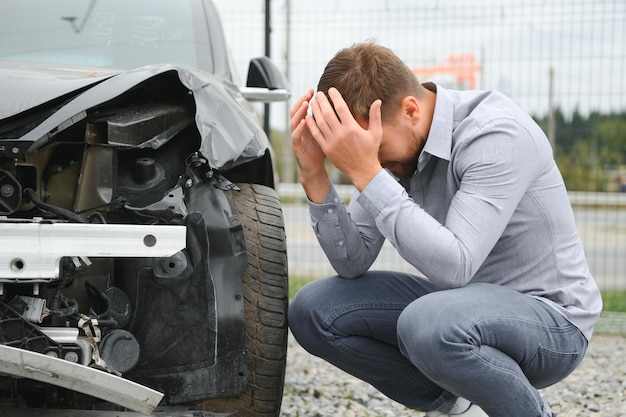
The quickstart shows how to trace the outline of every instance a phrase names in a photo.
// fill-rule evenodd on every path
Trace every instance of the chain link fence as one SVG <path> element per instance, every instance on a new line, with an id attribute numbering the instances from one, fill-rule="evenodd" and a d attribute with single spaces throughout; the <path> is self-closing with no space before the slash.
<path id="1" fill-rule="evenodd" d="M 276 150 L 282 189 L 287 191 L 297 178 L 288 143 L 288 109 L 293 101 L 310 87 L 315 87 L 326 63 L 338 50 L 356 42 L 373 40 L 394 50 L 422 81 L 432 80 L 446 87 L 461 89 L 495 89 L 504 92 L 536 118 L 553 144 L 556 160 L 566 180 L 592 272 L 605 292 L 609 308 L 626 308 L 626 46 L 626 2 L 622 0 L 530 0 L 525 2 L 444 0 L 429 2 L 414 0 L 319 0 L 312 2 L 293 0 L 215 0 L 222 17 L 229 42 L 244 84 L 249 58 L 265 54 L 265 11 L 268 4 L 271 26 L 270 56 L 291 80 L 293 95 L 290 103 L 271 106 L 272 141 Z M 301 256 L 290 246 L 291 274 L 318 275 L 327 272 L 316 259 L 306 260 L 316 252 L 308 246 Z M 307 240 L 300 235 L 307 232 L 296 226 L 287 232 L 292 243 Z M 398 267 L 403 262 L 389 254 L 388 264 Z"/>

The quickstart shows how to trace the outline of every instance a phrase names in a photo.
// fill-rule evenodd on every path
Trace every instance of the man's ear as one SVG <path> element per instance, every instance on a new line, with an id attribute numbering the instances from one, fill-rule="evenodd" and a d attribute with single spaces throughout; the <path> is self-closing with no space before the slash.
<path id="1" fill-rule="evenodd" d="M 401 115 L 404 117 L 408 117 L 414 124 L 418 121 L 420 116 L 419 111 L 420 113 L 420 108 L 418 100 L 413 96 L 407 96 L 402 99 L 401 104 Z"/>

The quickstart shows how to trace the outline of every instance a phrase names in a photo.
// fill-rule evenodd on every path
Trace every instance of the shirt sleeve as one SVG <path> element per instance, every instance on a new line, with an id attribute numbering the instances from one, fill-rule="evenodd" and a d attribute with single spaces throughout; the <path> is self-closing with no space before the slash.
<path id="1" fill-rule="evenodd" d="M 373 217 L 380 232 L 392 243 L 401 256 L 429 278 L 438 288 L 453 288 L 465 285 L 472 279 L 501 236 L 519 202 L 537 174 L 538 166 L 537 148 L 531 135 L 514 120 L 505 119 L 491 122 L 480 129 L 453 152 L 453 173 L 459 180 L 459 187 L 445 216 L 445 223 L 441 224 L 411 199 L 402 186 L 383 170 L 368 185 L 358 197 L 359 204 Z"/>
<path id="2" fill-rule="evenodd" d="M 359 193 L 356 190 L 347 209 L 339 197 L 335 189 L 332 185 L 328 195 L 322 204 L 316 204 L 309 201 L 309 208 L 312 227 L 320 245 L 336 272 L 344 278 L 356 278 L 368 270 L 376 258 L 384 242 L 384 237 L 378 229 L 373 217 L 356 202 Z"/>

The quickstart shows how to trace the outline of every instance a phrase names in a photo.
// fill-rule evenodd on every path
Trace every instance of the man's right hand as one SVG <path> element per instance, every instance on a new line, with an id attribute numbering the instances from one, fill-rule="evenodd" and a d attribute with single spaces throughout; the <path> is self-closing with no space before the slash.
<path id="1" fill-rule="evenodd" d="M 290 114 L 291 143 L 293 152 L 298 164 L 300 172 L 300 180 L 307 196 L 313 203 L 322 203 L 326 198 L 330 189 L 330 180 L 327 172 L 325 166 L 326 155 L 324 154 L 316 141 L 313 137 L 305 121 L 310 101 L 313 96 L 313 89 L 309 89 L 302 97 L 298 99 L 291 109 Z"/>

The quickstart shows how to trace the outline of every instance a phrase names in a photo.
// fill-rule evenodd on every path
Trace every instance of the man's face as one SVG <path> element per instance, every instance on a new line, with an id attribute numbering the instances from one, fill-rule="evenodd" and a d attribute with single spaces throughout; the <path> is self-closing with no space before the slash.
<path id="1" fill-rule="evenodd" d="M 398 178 L 410 178 L 416 170 L 418 157 L 424 145 L 426 138 L 419 135 L 416 131 L 415 127 L 408 118 L 398 115 L 397 117 L 382 123 L 383 131 L 383 135 L 378 153 L 378 157 L 382 167 L 386 169 Z M 367 128 L 368 123 L 362 119 L 358 121 L 362 127 Z"/>
<path id="2" fill-rule="evenodd" d="M 419 138 L 413 129 L 405 123 L 399 122 L 387 123 L 383 122 L 383 136 L 378 154 L 379 160 L 383 168 L 389 170 L 392 174 L 398 178 L 410 178 L 416 170 L 418 157 L 426 138 Z"/>
<path id="3" fill-rule="evenodd" d="M 383 132 L 383 136 L 378 149 L 378 159 L 382 167 L 386 169 L 398 178 L 410 178 L 417 168 L 417 160 L 426 142 L 427 134 L 422 133 L 417 124 L 417 119 L 411 116 L 417 114 L 413 111 L 408 113 L 404 107 L 399 109 L 395 116 L 392 116 L 382 122 Z M 368 128 L 369 122 L 363 119 L 357 119 L 357 123 L 364 129 Z"/>

